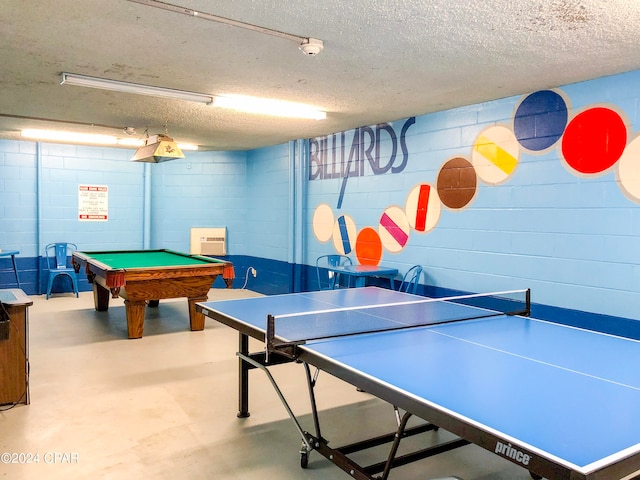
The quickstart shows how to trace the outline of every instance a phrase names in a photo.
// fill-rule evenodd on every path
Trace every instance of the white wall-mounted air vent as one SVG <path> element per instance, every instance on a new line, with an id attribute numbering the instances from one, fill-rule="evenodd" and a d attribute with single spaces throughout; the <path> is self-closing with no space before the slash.
<path id="1" fill-rule="evenodd" d="M 190 243 L 190 253 L 200 255 L 227 255 L 226 240 L 226 227 L 220 227 L 218 228 L 191 228 Z"/>

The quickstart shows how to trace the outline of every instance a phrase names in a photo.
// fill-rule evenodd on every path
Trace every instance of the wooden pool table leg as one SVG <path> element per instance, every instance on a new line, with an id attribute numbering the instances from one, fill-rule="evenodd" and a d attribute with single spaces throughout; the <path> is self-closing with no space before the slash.
<path id="1" fill-rule="evenodd" d="M 110 293 L 109 289 L 106 288 L 94 281 L 93 284 L 94 304 L 97 311 L 107 311 L 109 306 Z"/>
<path id="2" fill-rule="evenodd" d="M 130 339 L 142 338 L 143 334 L 145 311 L 146 303 L 144 300 L 138 301 L 132 301 L 127 299 L 125 301 L 128 335 Z"/>
<path id="3" fill-rule="evenodd" d="M 198 331 L 204 329 L 205 319 L 204 314 L 197 312 L 195 306 L 197 302 L 206 302 L 208 298 L 206 295 L 199 297 L 189 297 L 188 300 L 189 309 L 190 327 L 190 331 Z"/>

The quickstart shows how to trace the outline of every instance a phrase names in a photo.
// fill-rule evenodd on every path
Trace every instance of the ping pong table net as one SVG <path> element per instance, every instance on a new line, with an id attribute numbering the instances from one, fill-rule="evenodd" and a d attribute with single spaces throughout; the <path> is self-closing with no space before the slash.
<path id="1" fill-rule="evenodd" d="M 274 352 L 292 358 L 297 358 L 297 347 L 311 342 L 342 337 L 413 328 L 425 327 L 497 316 L 530 316 L 530 289 L 464 295 L 441 298 L 435 298 L 408 296 L 407 300 L 400 302 L 310 311 L 280 315 L 268 315 L 265 343 L 266 356 Z"/>

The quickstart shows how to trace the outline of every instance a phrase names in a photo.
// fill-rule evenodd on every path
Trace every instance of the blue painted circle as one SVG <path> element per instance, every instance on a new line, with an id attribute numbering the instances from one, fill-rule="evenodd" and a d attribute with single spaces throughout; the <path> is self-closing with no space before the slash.
<path id="1" fill-rule="evenodd" d="M 554 145 L 562 136 L 567 125 L 568 117 L 567 105 L 563 98 L 557 93 L 549 90 L 542 90 L 529 95 L 522 101 L 516 111 L 514 118 L 514 133 L 521 146 L 531 151 L 541 151 Z"/>

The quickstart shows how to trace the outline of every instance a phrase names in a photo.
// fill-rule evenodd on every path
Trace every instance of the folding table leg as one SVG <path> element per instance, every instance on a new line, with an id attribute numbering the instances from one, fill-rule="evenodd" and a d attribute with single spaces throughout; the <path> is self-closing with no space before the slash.
<path id="1" fill-rule="evenodd" d="M 250 365 L 243 359 L 249 356 L 249 338 L 246 334 L 239 333 L 239 363 L 238 367 L 239 379 L 239 393 L 238 397 L 239 401 L 239 410 L 237 416 L 240 418 L 245 418 L 250 416 L 248 409 L 248 403 L 249 375 Z"/>
<path id="2" fill-rule="evenodd" d="M 277 383 L 266 366 L 250 357 L 238 353 L 238 356 L 245 362 L 263 371 L 267 376 L 289 416 L 294 423 L 297 430 L 302 438 L 303 443 L 309 451 L 313 450 L 313 446 L 309 443 L 308 436 L 302 428 L 297 418 L 290 407 Z"/>

